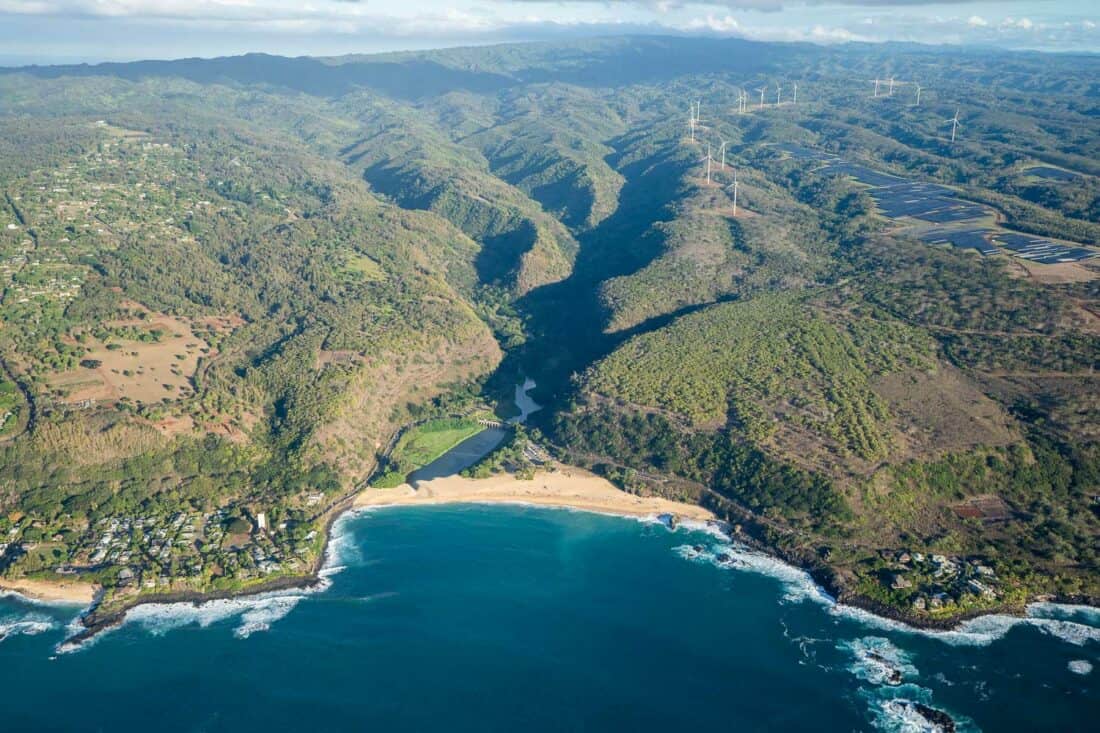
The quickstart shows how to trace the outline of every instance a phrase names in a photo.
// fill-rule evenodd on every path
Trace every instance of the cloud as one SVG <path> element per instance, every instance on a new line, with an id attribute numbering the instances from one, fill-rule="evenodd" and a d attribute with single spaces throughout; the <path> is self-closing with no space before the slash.
<path id="1" fill-rule="evenodd" d="M 981 16 L 976 15 L 972 15 L 967 21 L 967 25 L 973 28 L 984 27 L 989 26 L 989 22 Z"/>
<path id="2" fill-rule="evenodd" d="M 1001 23 L 1001 28 L 1015 28 L 1023 30 L 1031 30 L 1037 26 L 1029 19 L 1025 18 L 1015 19 L 1011 16 L 1005 18 Z"/>
<path id="3" fill-rule="evenodd" d="M 722 7 L 732 10 L 747 10 L 769 12 L 777 12 L 792 8 L 811 6 L 841 6 L 879 8 L 900 7 L 913 7 L 933 5 L 961 5 L 974 3 L 982 0 L 496 0 L 500 2 L 556 5 L 571 4 L 626 5 L 657 9 L 666 12 L 670 9 L 698 5 Z M 1026 0 L 1006 0 L 1010 2 L 1023 2 Z"/>

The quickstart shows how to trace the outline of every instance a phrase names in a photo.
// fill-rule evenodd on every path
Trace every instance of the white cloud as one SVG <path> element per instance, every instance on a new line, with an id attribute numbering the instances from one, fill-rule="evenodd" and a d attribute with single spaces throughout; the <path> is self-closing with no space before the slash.
<path id="1" fill-rule="evenodd" d="M 693 19 L 683 26 L 683 30 L 694 31 L 707 31 L 724 34 L 729 34 L 737 32 L 741 30 L 741 26 L 736 19 L 729 15 L 719 18 L 712 15 L 707 15 L 705 19 Z"/>
<path id="2" fill-rule="evenodd" d="M 967 25 L 973 28 L 982 27 L 986 27 L 990 24 L 987 20 L 980 16 L 976 15 L 972 15 L 967 21 Z"/>
<path id="3" fill-rule="evenodd" d="M 1011 16 L 1004 18 L 1000 24 L 1002 28 L 1029 30 L 1033 29 L 1035 25 L 1031 20 L 1025 17 L 1017 20 Z"/>

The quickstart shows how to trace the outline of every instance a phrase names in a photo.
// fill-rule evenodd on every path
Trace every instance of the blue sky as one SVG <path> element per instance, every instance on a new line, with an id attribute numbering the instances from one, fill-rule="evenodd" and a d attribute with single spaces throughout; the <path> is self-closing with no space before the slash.
<path id="1" fill-rule="evenodd" d="M 1006 48 L 1100 52 L 1100 4 L 1094 0 L 1004 0 L 1000 2 L 926 2 L 919 0 L 647 0 L 559 2 L 555 0 L 0 0 L 0 63 L 42 63 L 224 55 L 258 51 L 288 55 L 322 55 L 630 33 L 690 33 L 727 35 L 769 40 L 803 40 L 821 43 L 900 40 L 930 43 L 977 44 Z"/>

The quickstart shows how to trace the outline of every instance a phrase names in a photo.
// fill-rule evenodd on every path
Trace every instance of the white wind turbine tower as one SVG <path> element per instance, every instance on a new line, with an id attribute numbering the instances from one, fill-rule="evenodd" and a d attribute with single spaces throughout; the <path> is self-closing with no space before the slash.
<path id="1" fill-rule="evenodd" d="M 760 92 L 760 99 L 759 108 L 763 110 L 764 104 L 764 95 L 768 87 L 764 86 L 756 90 Z"/>
<path id="2" fill-rule="evenodd" d="M 711 182 L 711 146 L 709 142 L 707 144 L 707 151 L 705 159 L 706 163 L 706 177 L 708 186 Z"/>
<path id="3" fill-rule="evenodd" d="M 877 78 L 873 80 L 874 86 L 874 96 L 876 99 L 879 95 L 880 80 Z"/>
<path id="4" fill-rule="evenodd" d="M 919 106 L 922 87 L 919 83 L 915 83 L 916 89 L 916 97 L 915 106 Z"/>
<path id="5" fill-rule="evenodd" d="M 734 178 L 733 183 L 726 189 L 733 188 L 733 214 L 736 218 L 737 213 L 738 195 L 738 182 L 736 169 L 733 169 L 733 176 Z"/>
<path id="6" fill-rule="evenodd" d="M 793 104 L 797 104 L 797 96 L 798 86 L 797 82 L 793 82 Z"/>
<path id="7" fill-rule="evenodd" d="M 725 139 L 721 139 L 721 144 L 719 149 L 720 161 L 720 166 L 722 170 L 726 170 L 726 148 L 728 143 Z"/>
<path id="8" fill-rule="evenodd" d="M 781 86 L 777 84 L 777 98 L 776 107 L 780 106 L 781 102 L 781 96 L 782 88 Z"/>
<path id="9" fill-rule="evenodd" d="M 888 81 L 889 85 L 888 96 L 892 96 L 894 87 L 894 80 L 893 76 L 891 76 Z"/>
<path id="10" fill-rule="evenodd" d="M 956 134 L 957 128 L 961 125 L 958 118 L 959 112 L 959 108 L 957 108 L 953 117 L 947 121 L 952 122 L 951 142 L 954 143 L 956 138 Z"/>

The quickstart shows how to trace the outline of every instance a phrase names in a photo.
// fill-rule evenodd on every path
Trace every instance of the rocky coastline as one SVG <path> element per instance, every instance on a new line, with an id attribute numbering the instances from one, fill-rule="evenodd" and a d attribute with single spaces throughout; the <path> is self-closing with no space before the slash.
<path id="1" fill-rule="evenodd" d="M 1005 615 L 1025 618 L 1027 604 L 1005 604 L 932 618 L 912 614 L 850 590 L 839 580 L 834 570 L 815 556 L 787 551 L 765 540 L 760 526 L 748 521 L 735 525 L 723 520 L 709 520 L 710 524 L 721 531 L 729 540 L 770 556 L 808 573 L 812 580 L 837 603 L 865 611 L 876 616 L 918 629 L 934 631 L 953 631 L 966 621 L 990 615 Z M 129 611 L 141 605 L 156 603 L 190 603 L 197 606 L 210 601 L 249 597 L 272 592 L 312 588 L 321 582 L 321 572 L 328 557 L 332 526 L 342 516 L 356 507 L 356 494 L 339 501 L 327 513 L 323 529 L 324 546 L 309 573 L 297 576 L 283 576 L 260 582 L 245 588 L 220 591 L 184 591 L 143 595 L 104 610 L 96 600 L 80 617 L 81 630 L 65 641 L 66 644 L 79 644 L 106 630 L 121 625 Z M 1042 595 L 1029 599 L 1028 603 L 1039 601 L 1058 603 L 1100 606 L 1100 599 L 1080 596 L 1065 597 L 1053 595 Z M 662 516 L 662 521 L 673 531 L 682 524 L 679 515 Z"/>

